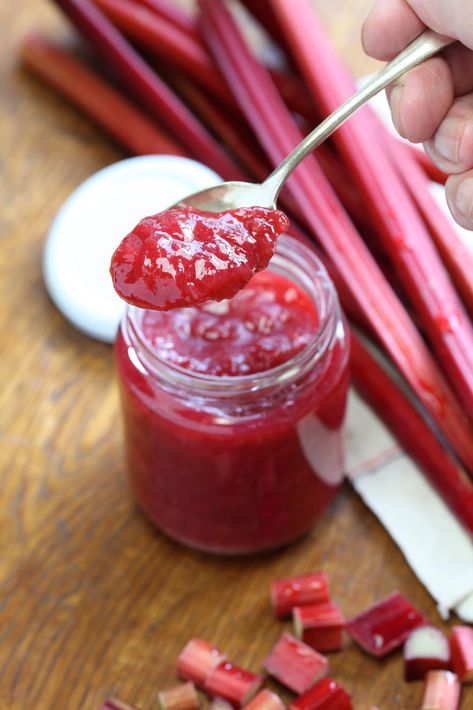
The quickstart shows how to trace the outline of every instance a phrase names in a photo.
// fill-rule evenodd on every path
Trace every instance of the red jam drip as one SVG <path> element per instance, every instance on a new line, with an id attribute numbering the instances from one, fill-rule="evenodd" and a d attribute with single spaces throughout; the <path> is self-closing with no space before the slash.
<path id="1" fill-rule="evenodd" d="M 283 212 L 259 207 L 244 208 L 218 213 L 206 212 L 191 208 L 182 207 L 144 218 L 123 240 L 113 255 L 110 269 L 114 286 L 118 294 L 131 305 L 160 311 L 196 305 L 209 300 L 218 301 L 232 297 L 247 284 L 253 275 L 267 266 L 275 250 L 276 238 L 287 229 L 289 222 Z"/>
<path id="2" fill-rule="evenodd" d="M 255 275 L 247 286 L 230 300 L 205 303 L 194 308 L 176 309 L 169 312 L 146 311 L 143 316 L 142 329 L 146 340 L 157 357 L 170 363 L 204 374 L 222 376 L 233 376 L 253 374 L 271 369 L 292 358 L 310 343 L 317 331 L 318 325 L 318 314 L 308 294 L 285 277 L 269 271 L 264 271 Z"/>

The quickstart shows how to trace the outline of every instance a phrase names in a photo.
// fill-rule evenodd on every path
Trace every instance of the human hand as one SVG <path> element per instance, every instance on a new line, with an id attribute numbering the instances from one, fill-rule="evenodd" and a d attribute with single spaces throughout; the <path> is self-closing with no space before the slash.
<path id="1" fill-rule="evenodd" d="M 465 228 L 473 230 L 473 2 L 469 0 L 377 0 L 363 27 L 363 43 L 366 53 L 381 60 L 390 60 L 427 27 L 458 40 L 462 44 L 455 44 L 405 75 L 387 91 L 394 123 L 399 133 L 412 142 L 423 142 L 427 152 L 438 167 L 449 175 L 446 185 L 447 202 L 456 221 Z"/>

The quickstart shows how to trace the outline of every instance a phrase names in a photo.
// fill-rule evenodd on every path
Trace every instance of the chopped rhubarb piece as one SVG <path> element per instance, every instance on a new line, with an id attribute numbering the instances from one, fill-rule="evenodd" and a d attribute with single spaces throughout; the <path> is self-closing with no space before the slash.
<path id="1" fill-rule="evenodd" d="M 289 710 L 352 710 L 353 706 L 350 697 L 342 687 L 341 685 L 331 678 L 324 678 L 317 683 L 302 695 L 291 702 L 289 706 Z"/>
<path id="2" fill-rule="evenodd" d="M 181 679 L 193 681 L 198 687 L 203 687 L 207 677 L 212 670 L 227 659 L 226 655 L 221 653 L 220 651 L 207 641 L 199 639 L 191 639 L 186 645 L 178 657 L 176 666 L 177 674 Z"/>
<path id="3" fill-rule="evenodd" d="M 405 597 L 397 591 L 386 598 L 378 602 L 347 622 L 347 629 L 350 634 L 365 651 L 377 657 L 382 657 L 394 649 L 402 645 L 407 637 L 414 628 L 428 624 L 427 619 L 411 605 Z"/>
<path id="4" fill-rule="evenodd" d="M 303 605 L 330 602 L 328 580 L 325 572 L 316 572 L 292 577 L 290 578 L 274 580 L 271 585 L 271 600 L 274 613 L 277 618 L 282 618 L 291 614 L 294 607 Z"/>
<path id="5" fill-rule="evenodd" d="M 288 688 L 299 694 L 303 693 L 311 686 L 328 673 L 328 660 L 312 648 L 285 632 L 281 637 L 263 663 L 263 667 L 266 672 Z"/>
<path id="6" fill-rule="evenodd" d="M 422 699 L 421 710 L 458 710 L 461 688 L 460 683 L 456 675 L 448 671 L 439 670 L 435 670 L 429 672 L 426 676 L 424 686 Z"/>
<path id="7" fill-rule="evenodd" d="M 275 693 L 265 688 L 258 693 L 245 707 L 245 710 L 284 710 L 285 706 L 279 696 Z"/>
<path id="8" fill-rule="evenodd" d="M 465 626 L 454 626 L 452 632 L 450 640 L 451 648 L 451 653 L 452 669 L 462 683 L 473 682 L 473 627 Z"/>
<path id="9" fill-rule="evenodd" d="M 204 690 L 210 698 L 220 697 L 228 701 L 234 707 L 240 708 L 248 703 L 260 689 L 263 680 L 261 676 L 241 668 L 225 660 L 217 666 L 209 673 L 204 686 Z"/>
<path id="10" fill-rule="evenodd" d="M 404 676 L 406 681 L 422 680 L 430 670 L 448 670 L 450 667 L 450 648 L 448 640 L 440 630 L 431 626 L 422 626 L 413 630 L 407 638 L 404 647 L 404 658 L 405 662 L 404 671 Z"/>
<path id="11" fill-rule="evenodd" d="M 233 706 L 226 700 L 222 698 L 218 697 L 212 700 L 208 707 L 208 710 L 233 710 Z"/>
<path id="12" fill-rule="evenodd" d="M 331 603 L 317 604 L 307 606 L 295 607 L 293 612 L 295 635 L 305 643 L 315 649 L 322 651 L 333 651 L 341 649 L 343 642 L 343 631 L 346 626 L 346 622 L 344 617 L 337 605 L 330 602 Z"/>
<path id="13" fill-rule="evenodd" d="M 196 688 L 193 682 L 187 682 L 158 693 L 158 703 L 161 710 L 198 710 L 200 703 L 197 693 Z"/>
<path id="14" fill-rule="evenodd" d="M 107 700 L 100 706 L 100 710 L 136 710 L 136 708 L 116 698 L 112 698 Z"/>

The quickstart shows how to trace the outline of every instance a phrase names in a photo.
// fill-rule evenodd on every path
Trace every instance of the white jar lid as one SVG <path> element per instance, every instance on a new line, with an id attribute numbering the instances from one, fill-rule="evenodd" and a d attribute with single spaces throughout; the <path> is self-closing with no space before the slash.
<path id="1" fill-rule="evenodd" d="M 150 155 L 119 161 L 99 171 L 87 179 L 70 195 L 57 214 L 51 226 L 43 256 L 43 274 L 47 289 L 54 303 L 70 322 L 82 332 L 103 342 L 113 342 L 125 306 L 114 290 L 109 272 L 110 258 L 123 237 L 145 216 L 159 212 L 191 193 L 221 182 L 221 177 L 202 164 L 180 156 Z"/>

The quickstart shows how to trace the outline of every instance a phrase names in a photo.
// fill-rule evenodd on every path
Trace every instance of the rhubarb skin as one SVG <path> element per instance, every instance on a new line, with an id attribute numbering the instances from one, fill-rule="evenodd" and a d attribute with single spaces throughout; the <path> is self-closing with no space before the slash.
<path id="1" fill-rule="evenodd" d="M 328 660 L 312 648 L 285 631 L 264 662 L 263 667 L 267 673 L 291 690 L 298 694 L 304 693 L 316 682 L 328 673 Z"/>
<path id="2" fill-rule="evenodd" d="M 273 611 L 276 618 L 283 618 L 291 615 L 294 607 L 303 605 L 330 602 L 328 578 L 324 572 L 316 572 L 287 578 L 274 580 L 271 584 L 271 599 Z"/>
<path id="3" fill-rule="evenodd" d="M 411 631 L 419 626 L 428 625 L 428 621 L 421 613 L 417 611 L 403 595 L 396 591 L 348 621 L 347 630 L 354 640 L 368 653 L 377 657 L 383 657 L 393 650 L 401 646 Z"/>
<path id="4" fill-rule="evenodd" d="M 219 697 L 215 697 L 210 703 L 207 710 L 233 710 L 233 706 L 226 700 Z"/>
<path id="5" fill-rule="evenodd" d="M 203 688 L 208 675 L 218 665 L 227 660 L 226 655 L 222 653 L 210 643 L 204 640 L 198 639 L 192 639 L 186 645 L 179 655 L 176 664 L 176 671 L 179 678 L 192 681 L 199 687 Z"/>
<path id="6" fill-rule="evenodd" d="M 330 602 L 331 603 L 317 604 L 308 606 L 294 607 L 293 613 L 295 636 L 313 648 L 319 651 L 332 651 L 341 650 L 343 643 L 343 631 L 347 625 L 344 617 L 338 606 Z"/>
<path id="7" fill-rule="evenodd" d="M 454 626 L 450 638 L 451 653 L 452 669 L 458 677 L 461 683 L 469 683 L 473 682 L 473 627 L 467 626 Z"/>
<path id="8" fill-rule="evenodd" d="M 157 693 L 160 710 L 198 710 L 200 703 L 194 683 L 190 681 Z"/>
<path id="9" fill-rule="evenodd" d="M 248 703 L 260 689 L 263 681 L 262 676 L 243 669 L 225 660 L 217 666 L 209 673 L 204 686 L 204 691 L 211 698 L 220 697 L 228 701 L 233 707 L 238 708 L 242 707 Z"/>
<path id="10" fill-rule="evenodd" d="M 448 671 L 436 670 L 438 671 L 431 671 L 427 674 L 425 679 L 421 706 L 419 710 L 458 710 L 461 688 L 458 678 L 455 674 Z"/>
<path id="11" fill-rule="evenodd" d="M 338 682 L 330 678 L 323 678 L 303 694 L 291 702 L 289 706 L 289 710 L 353 710 L 353 706 L 350 697 Z"/>
<path id="12" fill-rule="evenodd" d="M 245 710 L 285 710 L 285 706 L 279 696 L 275 693 L 264 687 L 245 707 Z"/>
<path id="13" fill-rule="evenodd" d="M 137 710 L 136 706 L 132 706 L 116 698 L 112 698 L 107 700 L 100 706 L 99 710 Z"/>
<path id="14" fill-rule="evenodd" d="M 437 628 L 430 626 L 420 626 L 412 631 L 408 636 L 404 645 L 404 677 L 407 682 L 422 680 L 430 670 L 450 670 L 450 649 L 449 642 L 445 635 Z"/>

